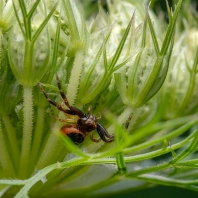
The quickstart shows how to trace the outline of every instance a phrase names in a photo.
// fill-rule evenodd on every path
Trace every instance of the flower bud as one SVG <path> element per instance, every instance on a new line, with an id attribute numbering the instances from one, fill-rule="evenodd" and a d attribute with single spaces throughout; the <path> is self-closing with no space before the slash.
<path id="1" fill-rule="evenodd" d="M 196 111 L 198 104 L 198 96 L 197 92 L 198 84 L 197 76 L 198 54 L 198 31 L 193 29 L 189 29 L 179 35 L 179 38 L 173 50 L 173 54 L 170 63 L 170 69 L 166 80 L 164 84 L 160 93 L 161 98 L 160 98 L 163 104 L 162 108 L 164 113 L 163 114 L 165 119 L 169 119 L 194 113 Z"/>
<path id="2" fill-rule="evenodd" d="M 70 46 L 68 50 L 68 56 L 74 56 L 76 52 L 76 51 L 80 50 L 85 49 L 87 42 L 87 32 L 85 20 L 83 14 L 82 16 L 82 12 L 81 8 L 76 0 L 69 0 L 67 1 L 62 1 L 62 8 L 60 9 L 63 9 L 62 16 L 63 14 L 63 19 L 62 23 L 66 25 L 68 30 L 68 34 L 70 35 Z"/>
<path id="3" fill-rule="evenodd" d="M 55 5 L 47 16 L 41 17 L 43 14 L 35 5 L 31 11 L 31 15 L 25 11 L 25 5 L 21 4 L 21 12 L 17 12 L 15 6 L 15 12 L 17 19 L 17 21 L 10 32 L 9 37 L 9 60 L 14 74 L 21 85 L 28 87 L 35 86 L 40 80 L 47 70 L 50 57 L 50 41 L 49 32 L 46 26 L 46 24 L 50 18 L 56 7 L 56 3 Z M 40 19 L 44 19 L 42 21 L 38 19 L 38 15 Z"/>
<path id="4" fill-rule="evenodd" d="M 139 108 L 145 104 L 158 92 L 162 85 L 165 79 L 168 70 L 170 57 L 172 52 L 176 19 L 181 5 L 181 0 L 178 4 L 174 13 L 170 18 L 170 23 L 167 30 L 165 38 L 161 44 L 155 34 L 153 25 L 149 16 L 148 11 L 143 25 L 144 26 L 134 29 L 138 32 L 141 27 L 141 32 L 142 32 L 138 40 L 137 36 L 133 36 L 132 42 L 134 43 L 136 51 L 134 51 L 132 60 L 128 63 L 126 67 L 120 71 L 115 73 L 115 81 L 120 95 L 124 104 L 135 108 Z"/>

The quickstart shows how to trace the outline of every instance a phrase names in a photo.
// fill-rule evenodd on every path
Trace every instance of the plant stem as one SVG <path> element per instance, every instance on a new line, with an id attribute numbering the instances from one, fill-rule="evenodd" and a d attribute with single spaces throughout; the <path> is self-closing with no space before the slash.
<path id="1" fill-rule="evenodd" d="M 170 163 L 176 164 L 175 163 L 179 161 L 180 161 L 192 153 L 195 152 L 196 146 L 197 148 L 198 138 L 198 130 L 197 130 L 193 133 L 195 133 L 195 135 L 194 139 L 189 146 L 182 151 L 179 155 L 172 160 L 171 161 Z"/>
<path id="2" fill-rule="evenodd" d="M 31 150 L 31 154 L 30 171 L 31 172 L 35 165 L 38 157 L 40 145 L 41 145 L 42 136 L 43 132 L 44 124 L 45 114 L 45 110 L 42 108 L 38 107 L 37 110 L 37 117 L 35 129 L 34 137 Z"/>
<path id="3" fill-rule="evenodd" d="M 60 149 L 64 147 L 63 146 L 62 143 L 61 145 L 59 139 L 57 137 L 54 133 L 51 133 L 44 148 L 36 166 L 39 169 L 43 168 L 48 165 L 49 165 L 52 160 L 52 159 L 56 159 L 57 154 Z"/>
<path id="4" fill-rule="evenodd" d="M 2 197 L 6 191 L 10 188 L 9 184 L 8 186 L 6 186 L 2 189 L 1 187 L 0 196 L 1 197 Z"/>
<path id="5" fill-rule="evenodd" d="M 117 154 L 116 155 L 116 162 L 118 169 L 118 170 L 120 174 L 123 174 L 127 172 L 127 168 L 125 163 L 123 153 L 119 153 Z"/>
<path id="6" fill-rule="evenodd" d="M 69 82 L 67 89 L 67 93 L 68 99 L 70 103 L 70 105 L 72 105 L 74 104 L 77 93 L 78 88 L 80 80 L 80 77 L 82 69 L 84 54 L 85 53 L 81 50 L 79 51 L 77 51 L 74 62 L 70 77 Z"/>
<path id="7" fill-rule="evenodd" d="M 5 174 L 2 176 L 7 177 L 5 176 L 14 177 L 16 175 L 15 172 L 14 168 L 13 166 L 9 155 L 8 152 L 6 145 L 5 139 L 3 133 L 1 121 L 1 118 L 0 121 L 0 143 L 1 147 L 0 152 L 0 163 L 2 168 L 2 172 Z"/>
<path id="8" fill-rule="evenodd" d="M 60 169 L 67 168 L 71 166 L 76 164 L 80 164 L 80 163 L 85 161 L 85 159 L 80 158 L 76 158 L 78 159 L 71 160 L 67 162 L 63 163 L 56 163 L 48 166 L 39 171 L 40 172 L 36 174 L 29 179 L 28 178 L 28 182 L 25 185 L 19 192 L 15 197 L 16 198 L 27 197 L 28 192 L 33 185 L 39 181 L 49 173 L 54 170 L 56 169 Z"/>
<path id="9" fill-rule="evenodd" d="M 126 122 L 133 111 L 134 110 L 130 107 L 127 107 L 120 115 L 117 119 L 117 123 L 118 125 L 122 125 Z M 106 130 L 111 134 L 113 134 L 114 129 L 113 125 L 111 126 Z"/>
<path id="10" fill-rule="evenodd" d="M 162 176 L 148 174 L 144 174 L 146 175 L 143 175 L 136 177 L 136 179 L 144 181 L 151 183 L 160 184 L 160 185 L 173 186 L 183 188 L 187 188 L 188 190 L 188 186 L 191 184 L 196 184 L 197 180 L 179 180 L 175 179 Z M 198 189 L 196 190 L 197 192 L 198 190 Z"/>
<path id="11" fill-rule="evenodd" d="M 24 87 L 23 98 L 23 112 L 24 110 L 23 131 L 22 146 L 20 162 L 19 177 L 24 179 L 25 178 L 28 176 L 28 170 L 30 158 L 30 150 L 32 137 L 33 121 L 33 103 L 32 94 L 33 88 L 31 87 Z"/>
<path id="12" fill-rule="evenodd" d="M 12 124 L 9 116 L 7 115 L 2 115 L 2 120 L 5 126 L 7 134 L 10 147 L 10 150 L 13 161 L 15 168 L 17 168 L 18 163 L 20 154 L 19 150 L 19 146 L 17 142 L 16 132 L 15 129 Z"/>
<path id="13" fill-rule="evenodd" d="M 120 151 L 120 152 L 116 154 L 116 162 L 118 169 L 119 174 L 125 174 L 127 172 L 127 168 L 125 163 L 124 158 L 122 151 Z M 116 146 L 120 146 L 120 143 L 121 145 L 123 140 L 122 137 L 122 130 L 119 125 L 117 126 L 115 126 L 115 130 L 116 134 L 115 139 Z M 127 128 L 126 126 L 125 128 Z"/>

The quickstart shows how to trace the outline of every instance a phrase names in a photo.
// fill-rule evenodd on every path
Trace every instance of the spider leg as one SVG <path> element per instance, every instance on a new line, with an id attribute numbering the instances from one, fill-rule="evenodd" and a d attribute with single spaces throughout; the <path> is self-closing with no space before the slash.
<path id="1" fill-rule="evenodd" d="M 99 135 L 102 140 L 106 142 L 110 142 L 114 141 L 114 135 L 107 134 L 109 133 L 106 131 L 106 130 L 101 124 L 97 123 L 97 127 L 96 128 Z M 110 139 L 105 139 L 108 138 Z"/>
<path id="2" fill-rule="evenodd" d="M 88 114 L 90 114 L 92 108 L 91 104 L 88 108 Z"/>
<path id="3" fill-rule="evenodd" d="M 55 115 L 52 109 L 50 107 L 51 113 L 53 118 L 58 121 L 61 122 L 74 123 L 74 120 L 72 119 L 60 119 L 59 117 L 55 116 Z M 70 115 L 70 114 L 66 114 L 69 115 Z M 71 116 L 72 116 L 73 115 L 71 115 Z"/>
<path id="4" fill-rule="evenodd" d="M 56 73 L 56 78 L 59 90 L 61 96 L 66 106 L 70 109 L 71 106 L 70 105 L 68 101 L 66 96 L 62 90 L 59 78 L 57 74 Z"/>
<path id="5" fill-rule="evenodd" d="M 101 138 L 97 139 L 96 140 L 93 136 L 93 132 L 88 133 L 90 134 L 90 139 L 94 142 L 100 142 L 101 140 Z"/>
<path id="6" fill-rule="evenodd" d="M 125 129 L 128 129 L 128 127 L 132 118 L 133 114 L 130 114 L 130 115 L 126 123 L 125 124 Z"/>
<path id="7" fill-rule="evenodd" d="M 65 110 L 68 112 L 64 112 L 68 115 L 67 116 L 71 115 L 72 116 L 77 114 L 71 110 L 67 110 L 69 109 Z M 65 104 L 63 100 L 60 105 L 64 110 L 64 104 Z"/>
<path id="8" fill-rule="evenodd" d="M 54 100 L 50 99 L 48 95 L 43 88 L 41 84 L 39 84 L 39 86 L 44 95 L 48 101 L 48 102 L 54 106 L 59 110 L 65 113 L 71 114 L 72 112 L 69 110 L 63 108 L 62 105 L 57 104 Z"/>
<path id="9" fill-rule="evenodd" d="M 66 96 L 62 90 L 58 75 L 56 73 L 56 78 L 60 94 L 65 104 L 73 113 L 72 115 L 78 115 L 80 117 L 85 117 L 86 115 L 80 110 L 70 105 L 68 101 Z"/>

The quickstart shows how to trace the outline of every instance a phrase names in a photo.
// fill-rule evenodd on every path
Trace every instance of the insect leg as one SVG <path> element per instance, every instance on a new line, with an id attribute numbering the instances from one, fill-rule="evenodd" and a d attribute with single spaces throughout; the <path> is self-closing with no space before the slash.
<path id="1" fill-rule="evenodd" d="M 66 96 L 62 90 L 59 78 L 57 74 L 56 73 L 56 78 L 60 94 L 66 106 L 73 112 L 72 115 L 78 115 L 80 117 L 85 117 L 86 115 L 80 110 L 70 105 L 68 101 Z"/>
<path id="2" fill-rule="evenodd" d="M 125 129 L 128 129 L 128 127 L 132 118 L 133 114 L 130 114 L 130 115 L 126 123 L 125 124 Z"/>
<path id="3" fill-rule="evenodd" d="M 100 142 L 101 141 L 100 137 L 99 139 L 95 139 L 93 136 L 93 132 L 88 133 L 90 134 L 90 139 L 94 142 Z"/>
<path id="4" fill-rule="evenodd" d="M 108 133 L 104 127 L 98 123 L 97 122 L 97 127 L 96 128 L 99 135 L 102 140 L 106 142 L 110 142 L 114 141 L 114 135 L 112 135 L 108 134 Z M 106 137 L 108 138 L 110 139 L 106 139 Z"/>
<path id="5" fill-rule="evenodd" d="M 60 119 L 59 117 L 55 116 L 55 115 L 52 109 L 50 107 L 51 113 L 53 118 L 58 121 L 61 122 L 74 123 L 74 120 L 70 118 L 71 119 Z M 70 114 L 66 114 L 69 115 L 70 115 Z M 71 116 L 72 116 L 73 115 L 71 115 Z"/>
<path id="6" fill-rule="evenodd" d="M 56 73 L 56 78 L 59 90 L 60 94 L 63 99 L 64 102 L 66 106 L 70 109 L 71 106 L 70 105 L 68 101 L 66 96 L 62 90 L 59 78 L 57 74 Z"/>
<path id="7" fill-rule="evenodd" d="M 90 114 L 92 108 L 91 104 L 88 108 L 88 114 Z"/>
<path id="8" fill-rule="evenodd" d="M 64 113 L 69 113 L 68 110 L 64 109 L 61 105 L 57 104 L 54 100 L 50 99 L 48 95 L 43 88 L 41 84 L 39 84 L 39 86 L 44 95 L 50 104 L 51 104 L 61 111 L 66 112 Z"/>

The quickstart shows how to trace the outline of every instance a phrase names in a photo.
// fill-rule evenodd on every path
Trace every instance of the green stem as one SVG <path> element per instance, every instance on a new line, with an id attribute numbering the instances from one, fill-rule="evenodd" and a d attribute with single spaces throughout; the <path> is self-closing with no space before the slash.
<path id="1" fill-rule="evenodd" d="M 132 172 L 125 175 L 127 177 L 133 177 L 148 173 L 155 172 L 166 169 L 171 168 L 173 168 L 173 165 L 169 165 L 169 163 L 164 163 L 162 164 L 158 164 L 154 166 L 149 167 L 140 169 L 141 170 L 136 170 Z"/>
<path id="2" fill-rule="evenodd" d="M 3 176 L 15 177 L 15 171 L 9 155 L 8 152 L 6 145 L 5 139 L 4 137 L 1 121 L 0 119 L 0 143 L 1 147 L 0 152 L 0 162 L 3 174 Z"/>
<path id="3" fill-rule="evenodd" d="M 79 158 L 77 159 L 71 160 L 67 162 L 61 163 L 56 163 L 46 167 L 41 170 L 36 174 L 32 177 L 29 179 L 25 181 L 28 181 L 25 185 L 19 192 L 15 197 L 16 198 L 27 197 L 28 192 L 33 185 L 35 184 L 47 175 L 47 174 L 56 169 L 62 169 L 67 168 L 75 164 L 80 164 L 80 163 L 85 161 L 85 159 Z"/>
<path id="4" fill-rule="evenodd" d="M 28 175 L 28 170 L 30 158 L 30 150 L 32 137 L 33 121 L 33 103 L 32 94 L 33 88 L 31 87 L 24 87 L 23 98 L 23 112 L 24 110 L 23 116 L 24 114 L 23 121 L 23 130 L 21 156 L 20 161 L 20 165 L 19 174 L 20 178 L 26 178 Z"/>
<path id="5" fill-rule="evenodd" d="M 182 126 L 170 132 L 169 132 L 163 136 L 159 137 L 159 138 L 148 141 L 145 142 L 125 149 L 124 150 L 125 153 L 131 153 L 133 152 L 142 150 L 150 147 L 158 143 L 162 143 L 164 139 L 168 140 L 173 139 L 171 138 L 177 137 L 188 130 L 189 129 L 195 125 L 198 124 L 198 119 L 195 119 Z M 139 135 L 141 133 L 140 131 Z M 135 135 L 134 135 L 135 137 L 137 136 Z M 146 137 L 146 134 L 145 135 Z"/>
<path id="6" fill-rule="evenodd" d="M 154 158 L 155 157 L 160 156 L 167 153 L 177 149 L 183 146 L 189 142 L 195 135 L 194 133 L 190 135 L 185 139 L 180 142 L 170 146 L 165 149 L 166 148 L 163 148 L 153 151 L 143 154 L 141 154 L 133 156 L 125 157 L 125 162 L 130 162 L 141 161 Z M 125 154 L 125 149 L 123 151 Z"/>
<path id="7" fill-rule="evenodd" d="M 198 60 L 198 49 L 197 47 L 196 55 L 194 61 L 193 67 L 191 71 L 190 72 L 190 79 L 186 94 L 185 94 L 180 106 L 179 106 L 177 114 L 178 115 L 182 114 L 189 104 L 190 103 L 190 99 L 192 98 L 193 93 L 196 82 L 196 74 L 197 74 L 196 72 Z"/>
<path id="8" fill-rule="evenodd" d="M 63 148 L 63 144 L 60 144 L 60 142 L 56 135 L 53 133 L 51 133 L 44 148 L 36 166 L 38 168 L 36 169 L 41 169 L 46 166 L 49 165 L 52 160 L 56 157 L 58 152 Z"/>
<path id="9" fill-rule="evenodd" d="M 117 154 L 116 155 L 116 163 L 120 174 L 125 174 L 127 172 L 127 168 L 125 163 L 123 153 L 119 153 Z"/>
<path id="10" fill-rule="evenodd" d="M 1 198 L 4 194 L 11 186 L 7 185 L 9 186 L 4 186 L 3 190 L 2 187 L 0 191 L 0 196 Z"/>
<path id="11" fill-rule="evenodd" d="M 33 142 L 31 152 L 31 158 L 30 162 L 31 160 L 30 167 L 31 165 L 30 171 L 32 171 L 32 167 L 33 169 L 35 165 L 37 160 L 41 143 L 44 126 L 45 112 L 46 111 L 42 108 L 38 107 L 37 112 L 37 117 L 35 130 Z"/>
<path id="12" fill-rule="evenodd" d="M 116 154 L 116 163 L 118 168 L 119 174 L 125 174 L 127 172 L 127 168 L 125 163 L 123 154 L 124 153 L 120 152 Z M 120 146 L 122 143 L 122 129 L 120 125 L 117 125 L 117 127 L 115 122 L 115 133 L 116 131 L 115 135 L 116 133 L 115 140 L 116 146 Z"/>
<path id="13" fill-rule="evenodd" d="M 135 131 L 134 132 L 133 136 L 132 136 L 124 141 L 121 145 L 116 147 L 117 148 L 113 148 L 113 150 L 109 150 L 105 152 L 99 154 L 100 157 L 104 157 L 114 154 L 112 153 L 116 153 L 126 148 L 130 145 L 132 145 L 136 142 L 137 142 L 143 138 L 145 138 L 146 135 L 150 135 L 157 132 L 162 129 L 165 128 L 170 128 L 175 127 L 178 125 L 180 125 L 185 122 L 188 122 L 188 117 L 184 117 L 185 118 L 178 118 L 173 120 L 160 123 L 149 126 L 147 126 L 140 128 Z M 187 126 L 189 126 L 187 129 L 191 128 L 190 127 L 189 125 L 191 124 L 187 123 Z M 127 150 L 130 151 L 130 148 Z M 187 120 L 185 119 L 187 118 Z M 133 148 L 132 146 L 131 148 Z"/>
<path id="14" fill-rule="evenodd" d="M 70 103 L 70 105 L 72 105 L 74 104 L 77 93 L 78 88 L 80 80 L 81 73 L 82 69 L 84 54 L 85 53 L 81 50 L 82 51 L 77 51 L 74 62 L 70 77 L 69 82 L 67 89 L 67 93 L 68 99 Z"/>
<path id="15" fill-rule="evenodd" d="M 136 177 L 136 179 L 144 181 L 151 183 L 160 184 L 160 185 L 173 186 L 183 188 L 187 188 L 187 186 L 193 184 L 197 184 L 197 180 L 179 180 L 175 179 L 162 176 L 154 175 L 142 175 L 144 176 L 140 176 Z"/>
<path id="16" fill-rule="evenodd" d="M 24 62 L 24 83 L 21 84 L 26 85 L 30 86 L 29 85 L 31 86 L 32 80 L 31 75 L 32 77 L 32 64 L 33 60 L 32 62 L 33 56 L 33 45 L 30 40 L 26 40 L 25 43 L 25 47 Z M 27 89 L 29 88 L 24 88 L 24 90 Z"/>
<path id="17" fill-rule="evenodd" d="M 189 146 L 185 149 L 176 157 L 172 160 L 169 162 L 174 164 L 179 161 L 180 161 L 189 155 L 193 152 L 195 152 L 196 146 L 197 148 L 198 140 L 198 130 L 197 130 L 193 133 L 195 133 L 194 139 Z"/>
<path id="18" fill-rule="evenodd" d="M 127 107 L 120 115 L 119 117 L 118 115 L 117 122 L 118 125 L 123 125 L 128 119 L 130 115 L 133 111 L 133 108 L 129 107 Z M 112 126 L 108 128 L 108 132 L 113 133 L 114 129 L 114 127 Z"/>
<path id="19" fill-rule="evenodd" d="M 19 146 L 17 142 L 16 131 L 12 124 L 9 116 L 7 115 L 3 115 L 2 118 L 2 120 L 5 126 L 7 134 L 10 147 L 11 154 L 14 164 L 15 168 L 19 167 L 18 166 L 20 153 L 19 150 Z"/>

